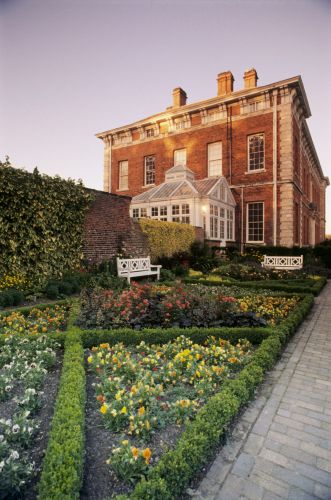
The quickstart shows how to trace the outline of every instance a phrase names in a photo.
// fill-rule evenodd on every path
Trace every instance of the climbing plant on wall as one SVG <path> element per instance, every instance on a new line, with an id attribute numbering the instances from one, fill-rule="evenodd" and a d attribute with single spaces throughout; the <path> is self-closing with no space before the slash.
<path id="1" fill-rule="evenodd" d="M 20 169 L 13 168 L 7 158 L 4 163 L 0 162 L 0 275 L 22 275 L 28 278 L 29 282 L 43 283 L 51 276 L 61 276 L 63 271 L 75 269 L 80 265 L 82 258 L 82 246 L 84 215 L 91 197 L 80 182 L 42 175 L 35 169 L 32 174 Z"/>

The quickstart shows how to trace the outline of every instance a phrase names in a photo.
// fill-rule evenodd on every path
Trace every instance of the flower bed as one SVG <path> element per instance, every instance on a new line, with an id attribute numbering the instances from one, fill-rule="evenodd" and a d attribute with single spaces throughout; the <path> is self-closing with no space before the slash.
<path id="1" fill-rule="evenodd" d="M 63 330 L 67 321 L 68 311 L 68 307 L 63 305 L 56 305 L 52 307 L 40 308 L 35 307 L 28 309 L 24 315 L 24 311 L 13 311 L 0 316 L 0 334 L 25 334 L 56 333 Z"/>
<path id="2" fill-rule="evenodd" d="M 13 498 L 25 491 L 26 487 L 31 485 L 31 481 L 38 472 L 43 452 L 44 441 L 43 436 L 49 425 L 49 410 L 52 406 L 52 400 L 56 390 L 56 375 L 50 373 L 56 362 L 56 352 L 58 345 L 50 336 L 38 335 L 28 338 L 22 335 L 13 334 L 6 336 L 4 344 L 0 347 L 0 473 L 1 477 L 0 486 L 0 498 Z M 47 381 L 47 403 L 42 390 L 46 379 Z M 43 413 L 43 418 L 39 418 L 42 406 L 49 406 Z"/>
<path id="3" fill-rule="evenodd" d="M 122 453 L 131 459 L 135 455 L 141 466 L 148 468 L 146 480 L 139 481 L 129 498 L 144 500 L 148 498 L 155 500 L 181 497 L 190 482 L 201 470 L 219 445 L 219 440 L 235 417 L 240 407 L 253 397 L 256 388 L 263 378 L 263 373 L 272 366 L 280 352 L 281 346 L 294 331 L 308 312 L 313 302 L 313 296 L 300 297 L 299 303 L 277 327 L 259 328 L 188 328 L 184 330 L 177 328 L 145 330 L 120 329 L 112 330 L 82 330 L 74 327 L 76 305 L 68 320 L 68 332 L 59 334 L 55 337 L 65 339 L 65 355 L 60 387 L 39 489 L 39 499 L 79 498 L 81 491 L 84 499 L 89 495 L 85 487 L 81 490 L 84 457 L 86 461 L 85 477 L 89 478 L 91 483 L 90 496 L 95 494 L 96 484 L 102 497 L 106 496 L 109 477 L 105 471 L 112 471 L 112 466 L 105 464 L 111 453 L 111 444 L 122 449 Z M 86 449 L 84 448 L 85 382 L 83 347 L 90 347 L 101 341 L 113 345 L 122 340 L 125 350 L 130 351 L 131 347 L 145 340 L 147 347 L 157 341 L 161 346 L 183 333 L 196 343 L 203 343 L 212 331 L 218 339 L 224 334 L 230 339 L 238 339 L 250 334 L 255 343 L 261 343 L 240 372 L 233 377 L 223 379 L 218 392 L 207 399 L 205 405 L 198 409 L 196 415 L 184 424 L 171 424 L 167 435 L 170 445 L 159 460 L 155 460 L 158 456 L 156 441 L 157 434 L 162 436 L 163 429 L 157 429 L 150 442 L 140 443 L 139 436 L 128 436 L 110 432 L 101 424 L 109 412 L 104 415 L 95 409 L 97 404 L 102 407 L 103 401 L 96 402 L 90 373 L 88 385 Z M 190 399 L 181 395 L 180 399 Z M 153 466 L 146 464 L 147 459 Z M 108 403 L 113 404 L 113 398 Z M 151 370 L 154 375 L 158 372 Z"/>
<path id="4" fill-rule="evenodd" d="M 269 299 L 266 307 L 262 307 L 264 300 L 263 295 L 259 302 L 260 308 L 253 308 L 253 302 L 250 301 L 251 309 L 234 297 L 223 294 L 219 287 L 191 286 L 184 286 L 177 284 L 171 286 L 161 285 L 139 285 L 134 283 L 130 290 L 121 291 L 87 290 L 83 295 L 81 312 L 77 323 L 85 328 L 113 328 L 130 327 L 134 329 L 139 329 L 149 327 L 160 327 L 164 328 L 179 327 L 185 328 L 195 326 L 203 327 L 222 326 L 266 326 L 269 320 L 269 324 L 275 324 L 284 318 L 287 314 L 299 301 L 298 297 Z"/>
<path id="5" fill-rule="evenodd" d="M 174 341 L 159 345 L 148 345 L 143 342 L 133 349 L 120 344 L 111 346 L 106 343 L 92 349 L 87 359 L 90 366 L 97 375 L 96 396 L 105 427 L 112 432 L 113 449 L 108 459 L 108 463 L 119 479 L 131 484 L 147 473 L 151 463 L 156 464 L 165 447 L 171 447 L 174 431 L 178 437 L 183 428 L 214 393 L 219 390 L 224 381 L 234 376 L 248 361 L 251 355 L 251 345 L 246 341 L 241 341 L 235 346 L 221 339 L 209 338 L 203 345 L 195 344 L 187 337 L 181 336 Z M 123 439 L 124 433 L 128 438 Z"/>

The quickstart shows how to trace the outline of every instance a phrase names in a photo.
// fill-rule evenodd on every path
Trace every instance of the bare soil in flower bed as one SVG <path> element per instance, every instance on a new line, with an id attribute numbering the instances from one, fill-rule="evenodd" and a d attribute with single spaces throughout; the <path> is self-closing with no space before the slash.
<path id="1" fill-rule="evenodd" d="M 35 463 L 35 474 L 29 482 L 25 491 L 21 493 L 21 495 L 16 497 L 26 500 L 35 500 L 37 497 L 37 487 L 39 482 L 42 464 L 48 441 L 48 434 L 50 430 L 58 388 L 63 358 L 63 351 L 58 351 L 55 366 L 47 373 L 40 397 L 40 408 L 33 416 L 39 423 L 39 427 L 32 446 L 28 448 L 28 452 L 30 461 Z M 9 419 L 17 409 L 17 405 L 13 398 L 22 396 L 24 389 L 20 384 L 13 394 L 11 399 L 0 403 L 0 418 Z"/>
<path id="2" fill-rule="evenodd" d="M 120 437 L 106 429 L 103 422 L 96 399 L 96 393 L 93 384 L 97 382 L 97 377 L 87 371 L 87 383 L 86 388 L 87 392 L 86 417 L 85 424 L 86 426 L 85 463 L 83 489 L 80 496 L 81 500 L 103 500 L 121 494 L 127 494 L 135 488 L 117 479 L 110 466 L 106 462 L 110 455 L 113 447 L 118 445 L 120 441 L 127 438 L 124 434 Z M 185 428 L 185 425 L 171 425 L 153 435 L 151 441 L 147 444 L 153 448 L 153 460 L 156 461 L 168 450 L 174 448 L 179 437 Z"/>

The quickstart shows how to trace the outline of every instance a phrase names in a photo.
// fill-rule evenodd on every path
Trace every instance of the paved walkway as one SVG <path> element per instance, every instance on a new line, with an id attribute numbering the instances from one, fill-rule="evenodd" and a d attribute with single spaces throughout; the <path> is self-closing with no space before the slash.
<path id="1" fill-rule="evenodd" d="M 267 377 L 258 396 L 243 414 L 227 444 L 223 447 L 203 481 L 193 495 L 194 499 L 214 500 L 263 499 L 271 500 L 283 498 L 292 500 L 313 499 L 331 499 L 331 283 L 330 280 L 318 298 L 310 314 L 287 347 L 281 359 Z"/>

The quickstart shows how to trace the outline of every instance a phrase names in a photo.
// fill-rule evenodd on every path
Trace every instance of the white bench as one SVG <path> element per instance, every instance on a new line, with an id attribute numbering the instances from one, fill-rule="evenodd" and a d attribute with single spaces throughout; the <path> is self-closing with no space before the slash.
<path id="1" fill-rule="evenodd" d="M 302 269 L 303 265 L 303 255 L 299 256 L 270 256 L 264 255 L 264 259 L 261 265 L 266 268 L 272 268 L 280 270 L 295 270 Z"/>
<path id="2" fill-rule="evenodd" d="M 130 279 L 139 276 L 143 276 L 156 275 L 159 281 L 161 265 L 151 265 L 150 260 L 150 256 L 145 258 L 122 259 L 117 258 L 117 271 L 119 277 L 126 277 L 130 284 Z"/>

